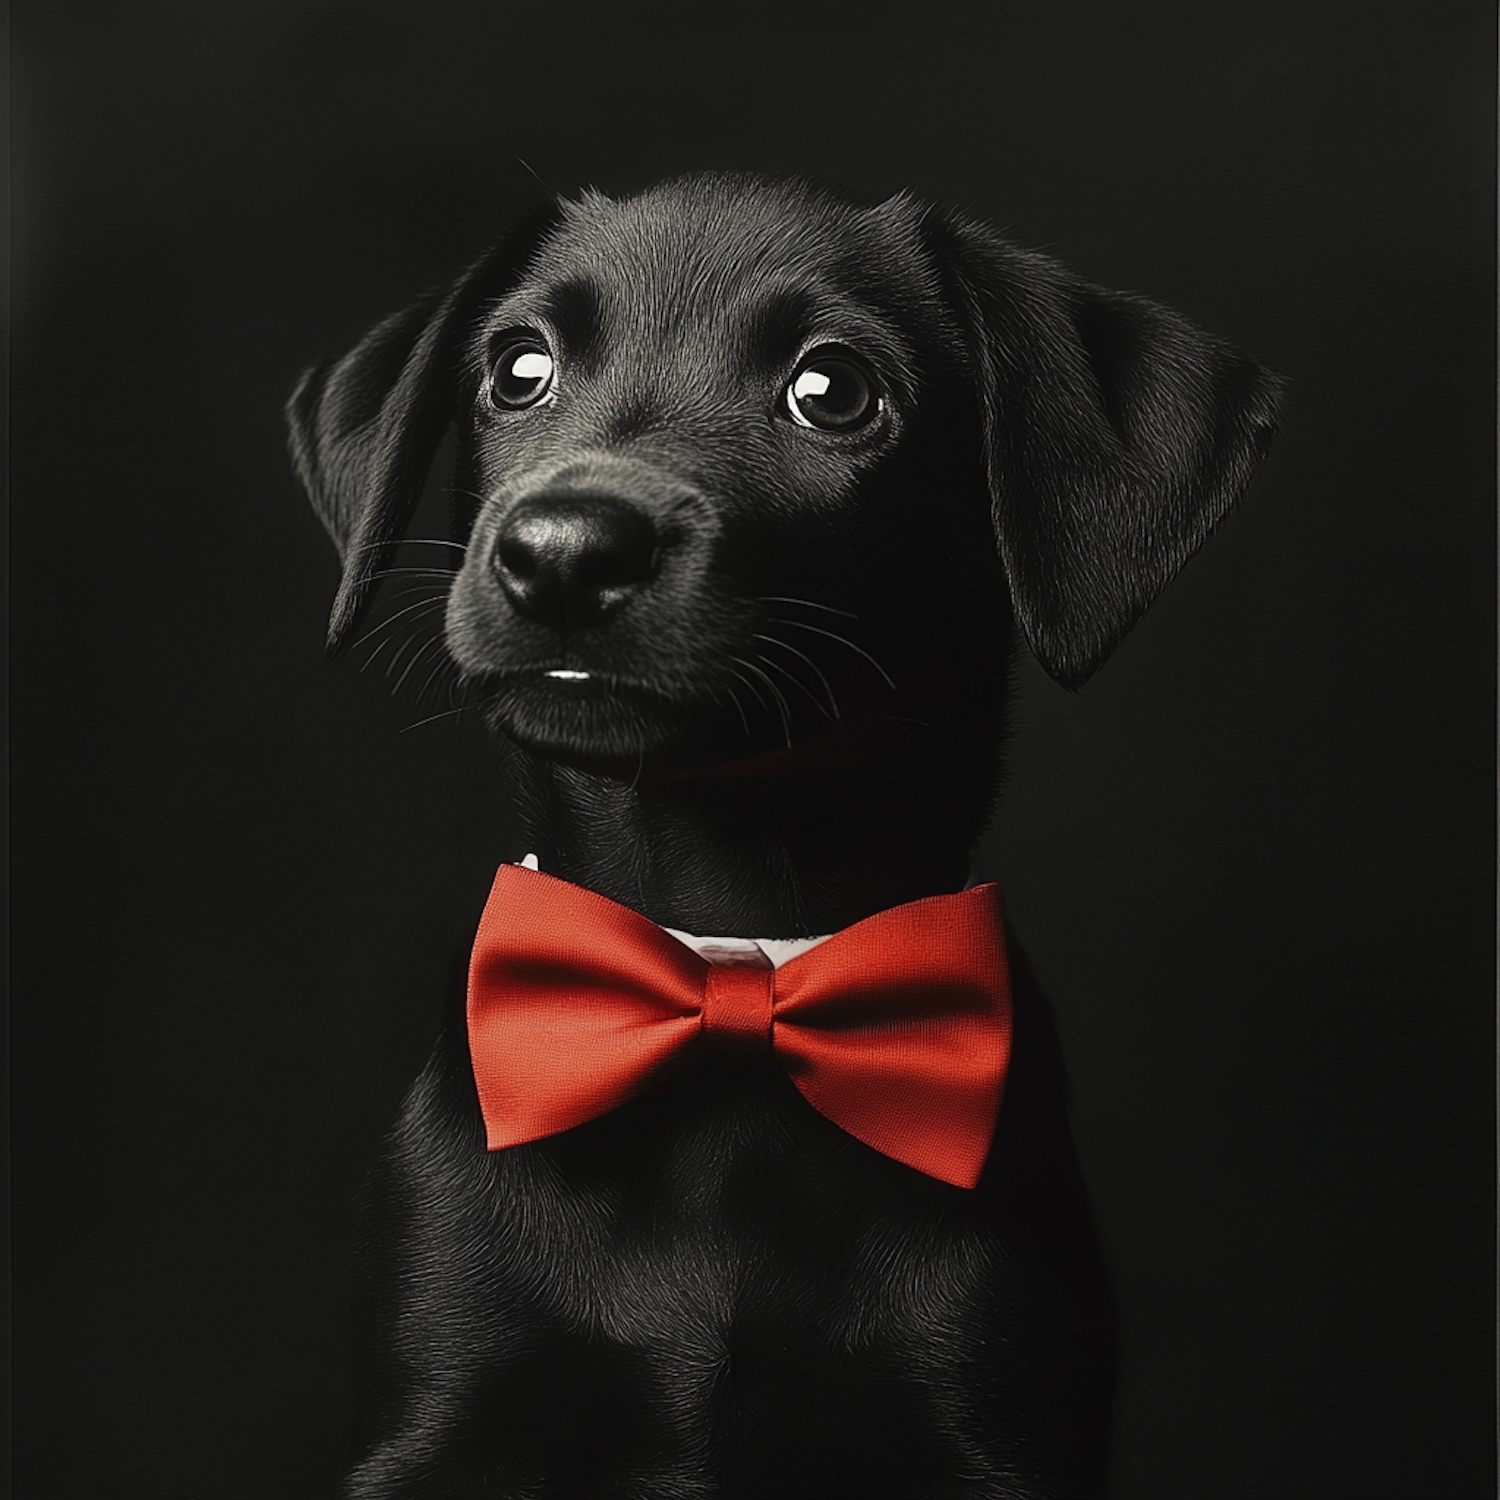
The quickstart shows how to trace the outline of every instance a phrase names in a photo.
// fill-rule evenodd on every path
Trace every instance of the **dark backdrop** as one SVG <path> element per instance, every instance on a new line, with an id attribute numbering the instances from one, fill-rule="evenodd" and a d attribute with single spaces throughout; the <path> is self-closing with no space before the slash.
<path id="1" fill-rule="evenodd" d="M 16 20 L 19 153 L 13 549 L 16 1492 L 26 1500 L 319 1496 L 339 1469 L 350 1405 L 342 1342 L 352 1194 L 435 1030 L 443 967 L 497 857 L 516 857 L 499 788 L 460 731 L 388 705 L 383 673 L 320 657 L 335 561 L 285 466 L 278 408 L 298 369 L 458 267 L 537 192 L 518 155 L 554 188 L 624 190 L 699 165 L 805 171 L 878 195 L 904 186 L 984 215 L 1105 284 L 1147 291 L 1251 349 L 1290 379 L 1284 436 L 1252 497 L 1081 696 L 1069 697 L 1025 663 L 1012 785 L 986 852 L 1062 1016 L 1083 1153 L 1123 1304 L 1125 1351 L 1115 1493 L 1122 1500 L 1492 1495 L 1491 502 L 1491 6 L 1454 0 L 1199 4 L 646 5 L 296 0 L 25 1 Z"/>

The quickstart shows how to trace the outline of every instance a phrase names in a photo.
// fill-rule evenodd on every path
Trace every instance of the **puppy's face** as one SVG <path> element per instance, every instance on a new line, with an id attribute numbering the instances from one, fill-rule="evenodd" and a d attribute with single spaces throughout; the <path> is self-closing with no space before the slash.
<path id="1" fill-rule="evenodd" d="M 306 370 L 287 408 L 294 462 L 344 561 L 328 634 L 333 650 L 346 646 L 413 511 L 446 426 L 459 431 L 458 518 L 466 556 L 448 599 L 446 644 L 494 728 L 536 751 L 640 768 L 666 760 L 698 765 L 748 756 L 837 767 L 880 746 L 992 745 L 1012 619 L 1045 669 L 1068 687 L 1084 682 L 1248 486 L 1274 433 L 1278 381 L 1249 358 L 1144 297 L 1107 291 L 965 219 L 900 197 L 869 208 L 788 182 L 714 174 L 684 178 L 618 203 L 591 194 L 506 240 L 450 287 L 377 324 L 345 357 Z"/>
<path id="2" fill-rule="evenodd" d="M 464 357 L 457 492 L 469 546 L 446 611 L 448 647 L 495 727 L 534 751 L 603 760 L 804 751 L 849 727 L 911 733 L 938 691 L 950 697 L 969 679 L 991 700 L 1006 636 L 1005 589 L 993 540 L 969 363 L 920 245 L 917 211 L 903 201 L 857 210 L 786 184 L 673 184 L 624 203 L 586 197 L 543 239 L 520 279 L 486 302 Z"/>

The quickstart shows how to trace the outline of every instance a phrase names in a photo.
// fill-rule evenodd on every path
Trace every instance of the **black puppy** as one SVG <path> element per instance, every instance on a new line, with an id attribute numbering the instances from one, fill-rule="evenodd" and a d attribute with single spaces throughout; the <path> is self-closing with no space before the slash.
<path id="1" fill-rule="evenodd" d="M 380 324 L 345 358 L 307 373 L 289 406 L 295 463 L 345 562 L 329 642 L 343 646 L 415 504 L 442 433 L 457 423 L 457 538 L 466 544 L 448 595 L 446 644 L 476 711 L 503 740 L 540 868 L 686 932 L 781 938 L 827 934 L 895 905 L 962 889 L 997 781 L 1007 666 L 1018 635 L 1064 685 L 1085 680 L 1251 480 L 1274 429 L 1275 382 L 1255 364 L 1148 300 L 1104 291 L 960 218 L 901 198 L 864 208 L 798 184 L 712 175 L 684 178 L 620 203 L 590 193 L 531 222 L 442 293 Z M 1013 955 L 1013 1052 L 998 1125 L 978 1186 L 957 1187 L 867 1148 L 812 1108 L 767 1051 L 698 1049 L 619 1109 L 531 1143 L 487 1151 L 460 1011 L 407 1102 L 372 1192 L 365 1284 L 369 1378 L 353 1495 L 854 1500 L 1097 1495 L 1104 1479 L 1113 1365 L 1112 1313 L 1066 1119 L 1064 1076 L 1048 1008 Z"/>

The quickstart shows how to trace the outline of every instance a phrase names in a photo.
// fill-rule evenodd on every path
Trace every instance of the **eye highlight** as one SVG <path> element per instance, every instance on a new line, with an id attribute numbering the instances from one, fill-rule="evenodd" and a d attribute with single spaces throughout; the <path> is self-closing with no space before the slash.
<path id="1" fill-rule="evenodd" d="M 872 371 L 849 351 L 826 349 L 815 351 L 805 359 L 786 389 L 784 399 L 792 420 L 802 427 L 828 431 L 850 431 L 866 425 L 880 413 L 883 403 Z"/>
<path id="2" fill-rule="evenodd" d="M 510 338 L 503 343 L 491 366 L 488 389 L 491 406 L 503 410 L 518 410 L 537 405 L 551 394 L 556 372 L 554 359 L 538 335 L 522 334 Z"/>

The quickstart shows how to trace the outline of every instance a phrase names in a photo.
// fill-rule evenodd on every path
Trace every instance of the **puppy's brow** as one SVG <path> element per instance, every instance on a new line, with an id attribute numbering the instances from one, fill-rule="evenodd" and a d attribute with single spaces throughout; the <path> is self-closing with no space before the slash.
<path id="1" fill-rule="evenodd" d="M 564 343 L 576 351 L 588 350 L 598 341 L 602 298 L 598 285 L 586 276 L 575 276 L 547 288 L 542 305 L 550 321 Z"/>
<path id="2" fill-rule="evenodd" d="M 756 347 L 764 350 L 774 358 L 788 357 L 809 336 L 815 326 L 817 314 L 815 299 L 810 292 L 800 289 L 782 289 L 774 293 L 749 314 L 750 333 Z"/>

